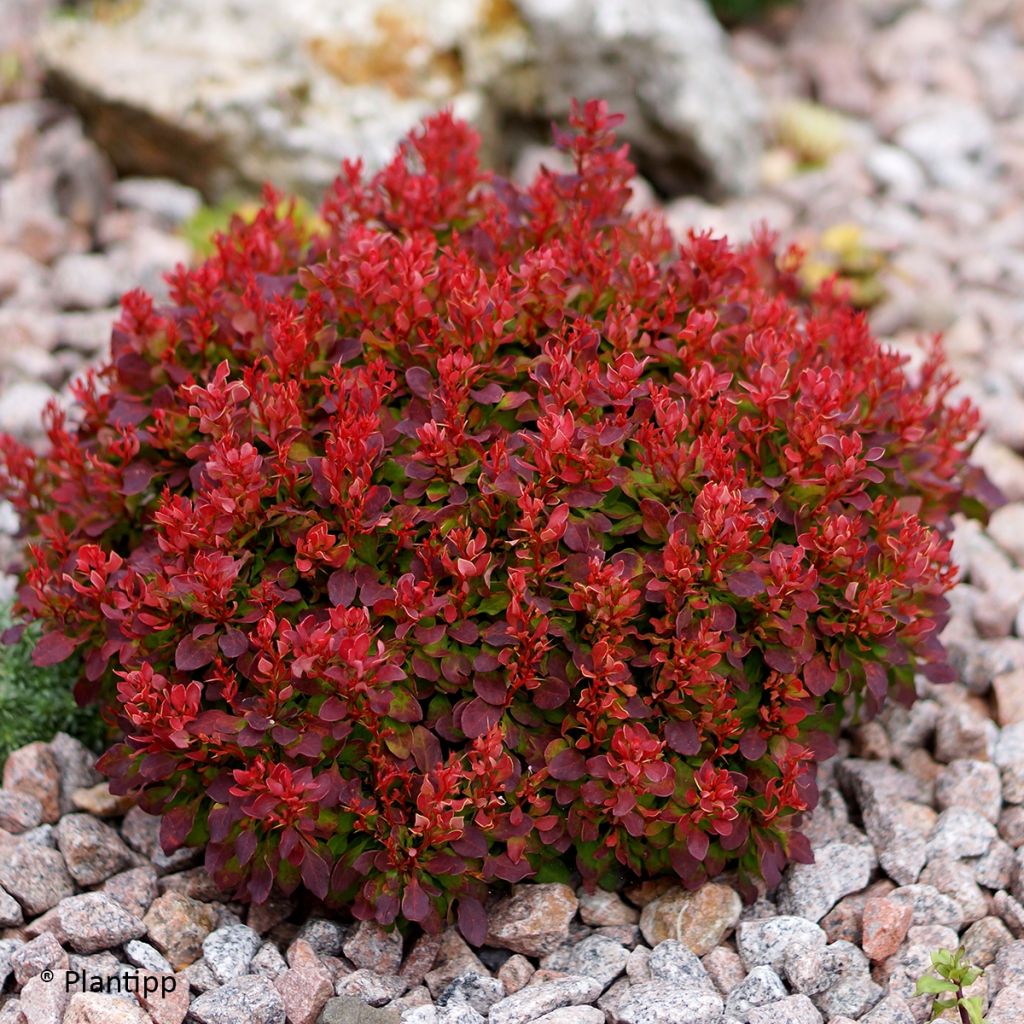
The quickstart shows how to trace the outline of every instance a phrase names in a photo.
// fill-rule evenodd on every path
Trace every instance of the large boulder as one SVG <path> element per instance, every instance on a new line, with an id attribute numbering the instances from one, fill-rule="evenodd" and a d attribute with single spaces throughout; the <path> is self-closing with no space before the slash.
<path id="1" fill-rule="evenodd" d="M 572 97 L 600 96 L 630 116 L 623 136 L 633 143 L 642 167 L 669 188 L 698 181 L 716 191 L 741 189 L 753 176 L 758 144 L 755 92 L 728 57 L 726 37 L 701 0 L 608 0 L 596 5 L 584 0 L 306 0 L 140 0 L 135 13 L 105 22 L 77 16 L 52 22 L 37 44 L 52 90 L 81 109 L 89 128 L 122 172 L 171 177 L 202 189 L 209 197 L 269 181 L 314 198 L 332 181 L 343 158 L 361 157 L 372 168 L 390 158 L 396 142 L 428 113 L 447 105 L 481 129 L 490 160 L 502 159 L 502 147 L 521 142 L 509 124 L 533 126 L 546 136 L 549 118 L 564 119 Z"/>

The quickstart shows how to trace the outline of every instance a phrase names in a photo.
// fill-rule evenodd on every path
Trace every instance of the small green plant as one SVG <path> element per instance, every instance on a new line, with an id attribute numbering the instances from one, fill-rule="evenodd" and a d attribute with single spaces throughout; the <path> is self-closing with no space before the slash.
<path id="1" fill-rule="evenodd" d="M 933 973 L 923 976 L 917 983 L 914 995 L 933 995 L 930 1020 L 935 1021 L 948 1009 L 958 1008 L 961 1024 L 987 1024 L 983 1014 L 983 1004 L 980 996 L 966 996 L 963 991 L 980 977 L 983 971 L 967 962 L 965 949 L 961 947 L 954 952 L 939 950 L 931 955 Z"/>
<path id="2" fill-rule="evenodd" d="M 59 730 L 71 734 L 93 749 L 102 749 L 107 738 L 103 723 L 95 707 L 81 708 L 76 703 L 71 691 L 80 676 L 81 662 L 78 657 L 51 667 L 38 667 L 32 663 L 32 653 L 41 632 L 41 624 L 33 623 L 27 627 L 16 642 L 10 645 L 0 644 L 0 767 L 13 750 L 37 740 L 49 741 Z M 12 625 L 10 606 L 5 603 L 0 608 L 0 630 Z"/>

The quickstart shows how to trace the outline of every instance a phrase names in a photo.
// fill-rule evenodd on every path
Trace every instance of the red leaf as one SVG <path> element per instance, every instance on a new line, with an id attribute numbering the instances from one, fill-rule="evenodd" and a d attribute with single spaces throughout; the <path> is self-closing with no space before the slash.
<path id="1" fill-rule="evenodd" d="M 424 921 L 430 913 L 431 907 L 429 899 L 416 878 L 412 878 L 406 886 L 402 898 L 402 913 L 409 921 L 418 922 Z"/>
<path id="2" fill-rule="evenodd" d="M 310 892 L 319 899 L 324 899 L 328 893 L 331 869 L 327 860 L 320 854 L 311 848 L 307 847 L 304 852 L 301 867 L 301 875 L 303 883 Z"/>
<path id="3" fill-rule="evenodd" d="M 824 656 L 819 653 L 805 665 L 803 671 L 803 679 L 808 692 L 816 696 L 822 696 L 832 688 L 836 679 L 836 674 L 828 665 Z"/>
<path id="4" fill-rule="evenodd" d="M 693 756 L 699 753 L 701 745 L 700 739 L 696 725 L 693 721 L 670 721 L 665 727 L 665 734 L 666 742 L 669 748 L 685 756 Z"/>
<path id="5" fill-rule="evenodd" d="M 225 633 L 218 639 L 218 645 L 222 653 L 229 658 L 236 658 L 245 653 L 249 645 L 246 635 L 241 631 L 232 627 L 227 627 Z"/>
<path id="6" fill-rule="evenodd" d="M 405 377 L 411 392 L 418 397 L 425 399 L 429 399 L 434 386 L 434 379 L 428 370 L 422 367 L 412 366 L 406 370 Z"/>
<path id="7" fill-rule="evenodd" d="M 133 462 L 123 471 L 123 482 L 122 493 L 126 496 L 131 496 L 145 491 L 155 474 L 155 467 L 145 463 Z"/>
<path id="8" fill-rule="evenodd" d="M 186 635 L 178 644 L 175 653 L 175 667 L 182 671 L 189 672 L 202 668 L 211 662 L 216 655 L 217 644 L 210 639 L 197 641 L 190 635 Z"/>
<path id="9" fill-rule="evenodd" d="M 165 854 L 172 853 L 183 845 L 195 822 L 195 807 L 183 805 L 169 809 L 161 818 L 159 838 L 161 847 Z"/>
<path id="10" fill-rule="evenodd" d="M 328 579 L 328 595 L 333 605 L 341 607 L 350 607 L 355 597 L 357 586 L 354 574 L 346 570 L 338 569 Z"/>
<path id="11" fill-rule="evenodd" d="M 479 947 L 483 945 L 487 936 L 488 926 L 487 917 L 482 904 L 475 898 L 462 897 L 458 902 L 457 915 L 458 928 L 465 939 L 470 945 Z"/>
<path id="12" fill-rule="evenodd" d="M 78 642 L 59 632 L 51 632 L 42 635 L 36 645 L 32 653 L 32 663 L 38 667 L 45 667 L 61 663 L 73 654 L 76 649 Z"/>
<path id="13" fill-rule="evenodd" d="M 747 598 L 752 598 L 763 592 L 765 588 L 764 581 L 757 573 L 745 570 L 732 573 L 726 581 L 730 591 L 737 596 Z"/>
<path id="14" fill-rule="evenodd" d="M 552 778 L 564 781 L 574 781 L 580 779 L 586 773 L 586 760 L 581 752 L 573 748 L 569 748 L 562 751 L 553 758 L 548 764 L 548 769 Z"/>
<path id="15" fill-rule="evenodd" d="M 462 708 L 459 726 L 467 737 L 472 739 L 483 735 L 489 728 L 500 720 L 502 710 L 478 698 L 475 698 Z"/>

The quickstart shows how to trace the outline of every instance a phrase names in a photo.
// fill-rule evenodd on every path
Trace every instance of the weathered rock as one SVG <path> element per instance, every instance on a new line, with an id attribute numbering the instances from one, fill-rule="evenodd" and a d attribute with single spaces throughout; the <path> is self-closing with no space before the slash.
<path id="1" fill-rule="evenodd" d="M 526 986 L 535 972 L 533 964 L 520 954 L 514 954 L 502 964 L 497 973 L 498 978 L 504 986 L 507 994 L 511 995 Z"/>
<path id="2" fill-rule="evenodd" d="M 634 925 L 640 921 L 640 912 L 624 902 L 617 893 L 599 889 L 593 893 L 579 892 L 578 897 L 580 919 L 586 924 L 594 926 Z"/>
<path id="3" fill-rule="evenodd" d="M 1015 1024 L 1024 1018 L 1024 985 L 1013 985 L 1002 990 L 993 1001 L 986 1014 L 986 1020 L 991 1024 Z"/>
<path id="4" fill-rule="evenodd" d="M 645 939 L 652 947 L 667 939 L 679 940 L 698 956 L 702 956 L 718 945 L 735 927 L 739 919 L 742 903 L 738 894 L 729 886 L 709 882 L 694 892 L 676 887 L 663 894 L 644 907 L 640 919 L 640 927 Z"/>
<path id="5" fill-rule="evenodd" d="M 143 1009 L 120 996 L 96 992 L 84 993 L 80 992 L 71 996 L 63 1020 L 63 1024 L 152 1024 L 152 1019 Z"/>
<path id="6" fill-rule="evenodd" d="M 416 939 L 401 965 L 399 974 L 410 986 L 417 986 L 422 983 L 426 975 L 435 966 L 442 942 L 441 936 L 425 933 Z"/>
<path id="7" fill-rule="evenodd" d="M 43 808 L 39 799 L 30 793 L 7 789 L 0 789 L 0 828 L 12 833 L 21 833 L 39 825 L 43 818 Z"/>
<path id="8" fill-rule="evenodd" d="M 204 940 L 217 925 L 217 915 L 211 907 L 176 893 L 168 892 L 155 899 L 143 919 L 151 943 L 164 954 L 175 968 L 179 970 L 195 961 L 201 954 Z"/>
<path id="9" fill-rule="evenodd" d="M 12 752 L 8 757 L 3 769 L 3 789 L 23 793 L 35 798 L 41 806 L 43 822 L 55 823 L 60 815 L 60 771 L 50 747 L 42 742 L 34 742 Z M 8 397 L 12 393 L 9 388 L 4 397 Z"/>
<path id="10" fill-rule="evenodd" d="M 202 994 L 190 1006 L 190 1015 L 199 1024 L 237 1024 L 241 1021 L 251 1024 L 285 1024 L 285 1006 L 280 994 L 269 980 L 258 976 L 246 976 L 233 979 L 227 984 Z"/>
<path id="11" fill-rule="evenodd" d="M 56 830 L 58 846 L 73 879 L 80 887 L 88 887 L 104 881 L 120 871 L 132 862 L 132 854 L 115 830 L 108 825 L 87 814 L 68 814 L 61 819 Z"/>
<path id="12" fill-rule="evenodd" d="M 73 894 L 74 886 L 61 854 L 56 850 L 22 841 L 0 857 L 0 885 L 15 898 L 28 916 L 37 916 L 57 905 L 61 900 Z"/>
<path id="13" fill-rule="evenodd" d="M 784 958 L 784 971 L 790 983 L 798 992 L 809 996 L 817 1008 L 827 1017 L 842 1015 L 857 1017 L 866 1012 L 881 998 L 882 989 L 871 979 L 869 960 L 860 949 L 849 943 L 840 941 L 823 948 L 815 947 L 804 949 L 791 946 Z"/>
<path id="14" fill-rule="evenodd" d="M 872 849 L 866 845 L 851 845 L 844 843 L 830 843 L 815 851 L 815 862 L 811 864 L 794 864 L 788 869 L 775 897 L 781 912 L 818 921 L 833 908 L 843 896 L 857 892 L 868 884 L 875 862 Z"/>
<path id="15" fill-rule="evenodd" d="M 989 899 L 975 880 L 976 867 L 972 864 L 948 858 L 938 858 L 929 862 L 920 877 L 920 884 L 932 885 L 941 893 L 953 899 L 961 909 L 964 923 L 969 924 L 985 916 L 989 909 Z"/>
<path id="16" fill-rule="evenodd" d="M 720 946 L 702 958 L 702 962 L 709 976 L 720 993 L 727 996 L 742 982 L 746 975 L 742 961 L 737 953 L 728 947 Z"/>
<path id="17" fill-rule="evenodd" d="M 70 963 L 68 955 L 55 937 L 50 933 L 44 933 L 10 952 L 9 966 L 18 986 L 24 986 L 29 979 L 38 975 L 45 970 L 58 971 L 67 969 Z"/>
<path id="18" fill-rule="evenodd" d="M 488 1015 L 488 1024 L 526 1024 L 545 1014 L 561 1007 L 591 1003 L 599 997 L 604 985 L 593 979 L 571 975 L 560 979 L 528 985 L 519 991 L 493 1004 Z"/>
<path id="19" fill-rule="evenodd" d="M 968 961 L 977 967 L 986 968 L 994 962 L 999 951 L 1002 947 L 1013 942 L 1013 937 L 999 918 L 992 916 L 987 916 L 973 923 L 963 935 L 962 940 Z"/>
<path id="20" fill-rule="evenodd" d="M 780 916 L 761 920 L 741 921 L 736 932 L 737 951 L 748 970 L 758 966 L 769 966 L 776 970 L 780 968 L 788 950 L 799 947 L 822 948 L 826 945 L 826 936 L 822 929 L 816 924 L 795 916 Z"/>
<path id="21" fill-rule="evenodd" d="M 905 937 L 913 916 L 913 908 L 907 903 L 896 903 L 883 896 L 868 899 L 864 905 L 862 921 L 862 947 L 866 955 L 872 960 L 883 960 L 894 954 Z"/>
<path id="22" fill-rule="evenodd" d="M 468 946 L 455 929 L 449 929 L 443 934 L 440 948 L 437 953 L 437 966 L 427 972 L 424 979 L 431 993 L 436 997 L 453 979 L 461 974 L 471 971 L 490 977 L 490 972 Z"/>
<path id="23" fill-rule="evenodd" d="M 371 1006 L 382 1006 L 401 995 L 407 988 L 406 982 L 397 975 L 360 968 L 340 979 L 335 986 L 336 995 L 356 995 Z"/>
<path id="24" fill-rule="evenodd" d="M 463 1003 L 471 1007 L 483 1016 L 487 1015 L 491 1007 L 506 996 L 504 985 L 499 979 L 486 977 L 470 972 L 455 978 L 437 998 L 436 1004 L 439 1009 L 450 1004 Z"/>
<path id="25" fill-rule="evenodd" d="M 654 980 L 632 985 L 624 991 L 614 1005 L 614 1018 L 621 1024 L 719 1024 L 723 1011 L 723 1003 L 720 995 L 712 987 L 684 988 L 670 981 Z"/>
<path id="26" fill-rule="evenodd" d="M 912 910 L 912 924 L 941 924 L 958 931 L 963 922 L 963 912 L 955 901 L 944 895 L 931 885 L 911 885 L 897 888 L 890 893 L 888 898 L 891 902 L 910 906 Z"/>
<path id="27" fill-rule="evenodd" d="M 111 794 L 108 783 L 102 782 L 92 786 L 75 789 L 71 795 L 72 804 L 77 809 L 95 817 L 104 818 L 119 817 L 124 815 L 133 804 L 129 798 Z"/>
<path id="28" fill-rule="evenodd" d="M 572 974 L 586 976 L 600 981 L 605 987 L 624 971 L 629 953 L 621 944 L 606 936 L 598 935 L 590 935 L 566 950 L 565 946 L 542 960 L 541 967 L 552 968 Z"/>
<path id="29" fill-rule="evenodd" d="M 939 809 L 944 811 L 952 807 L 963 807 L 980 814 L 993 824 L 998 820 L 1001 804 L 1001 782 L 998 768 L 989 762 L 963 759 L 958 759 L 943 768 L 936 781 L 936 799 Z"/>
<path id="30" fill-rule="evenodd" d="M 120 873 L 106 880 L 102 887 L 102 891 L 121 904 L 128 911 L 138 917 L 144 917 L 149 908 L 158 895 L 156 870 L 149 866 L 140 866 Z"/>
<path id="31" fill-rule="evenodd" d="M 964 807 L 955 806 L 943 811 L 940 815 L 929 837 L 927 848 L 928 860 L 940 857 L 960 858 L 984 855 L 997 835 L 995 825 L 978 812 Z"/>
<path id="32" fill-rule="evenodd" d="M 733 988 L 726 999 L 725 1014 L 740 1020 L 748 1020 L 751 1009 L 785 999 L 788 994 L 784 984 L 775 971 L 766 966 L 754 968 L 740 984 Z"/>
<path id="33" fill-rule="evenodd" d="M 263 943 L 253 958 L 251 965 L 251 972 L 275 979 L 290 967 L 276 945 L 268 941 Z"/>
<path id="34" fill-rule="evenodd" d="M 75 951 L 81 953 L 90 953 L 113 948 L 133 939 L 141 938 L 146 932 L 146 927 L 140 919 L 131 914 L 120 904 L 105 894 L 96 891 L 66 898 L 60 901 L 56 907 L 57 933 L 62 940 L 66 940 Z"/>
<path id="35" fill-rule="evenodd" d="M 24 921 L 24 916 L 20 904 L 0 886 L 0 928 L 15 927 L 21 925 Z"/>
<path id="36" fill-rule="evenodd" d="M 22 989 L 19 996 L 20 1009 L 23 1022 L 34 1024 L 62 1024 L 63 1016 L 70 998 L 70 994 L 59 980 L 48 982 L 43 980 L 39 975 L 30 979 Z"/>
<path id="37" fill-rule="evenodd" d="M 262 943 L 259 933 L 244 925 L 231 925 L 216 929 L 204 938 L 202 943 L 203 957 L 217 981 L 224 984 L 248 972 L 252 959 Z"/>
<path id="38" fill-rule="evenodd" d="M 807 996 L 798 994 L 751 1010 L 747 1019 L 749 1024 L 822 1024 L 822 1016 L 812 1002 Z"/>
<path id="39" fill-rule="evenodd" d="M 603 1011 L 594 1006 L 575 1006 L 561 1008 L 545 1014 L 532 1023 L 534 1024 L 604 1024 L 606 1019 Z"/>
<path id="40" fill-rule="evenodd" d="M 327 973 L 308 969 L 288 968 L 274 978 L 273 983 L 280 995 L 284 1005 L 286 1017 L 290 1024 L 314 1024 L 327 1002 L 334 994 L 334 987 Z"/>
<path id="41" fill-rule="evenodd" d="M 356 997 L 344 996 L 328 999 L 318 1019 L 317 1024 L 400 1024 L 401 1016 L 400 1011 L 389 1008 L 373 1008 Z"/>
<path id="42" fill-rule="evenodd" d="M 516 886 L 511 897 L 499 901 L 489 913 L 487 944 L 512 950 L 528 956 L 543 956 L 558 947 L 567 938 L 569 924 L 576 912 L 578 904 L 573 889 L 559 883 Z"/>
<path id="43" fill-rule="evenodd" d="M 402 935 L 395 929 L 389 930 L 373 921 L 360 922 L 354 933 L 344 942 L 344 953 L 357 967 L 370 969 L 383 974 L 394 974 L 398 972 L 402 959 Z"/>

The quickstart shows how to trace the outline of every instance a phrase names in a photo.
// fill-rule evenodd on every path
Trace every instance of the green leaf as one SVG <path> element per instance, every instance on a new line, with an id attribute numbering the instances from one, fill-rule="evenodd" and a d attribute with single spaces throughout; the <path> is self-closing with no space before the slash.
<path id="1" fill-rule="evenodd" d="M 955 983 L 931 975 L 927 975 L 918 980 L 915 990 L 915 995 L 946 993 L 947 992 L 955 992 L 957 987 Z"/>
<path id="2" fill-rule="evenodd" d="M 961 1004 L 967 1011 L 970 1024 L 987 1024 L 983 1014 L 983 1006 L 982 997 L 978 996 L 973 996 L 962 1000 Z"/>

